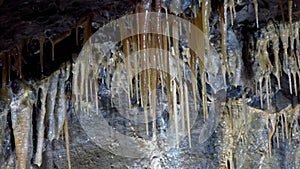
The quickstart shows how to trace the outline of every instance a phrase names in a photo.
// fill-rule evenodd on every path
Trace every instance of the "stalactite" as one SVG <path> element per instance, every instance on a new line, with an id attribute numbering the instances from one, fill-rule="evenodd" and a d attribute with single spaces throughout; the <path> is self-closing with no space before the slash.
<path id="1" fill-rule="evenodd" d="M 80 45 L 79 44 L 79 29 L 78 31 L 79 27 L 77 24 L 75 28 L 75 35 L 76 33 L 75 37 L 76 41 L 76 46 Z"/>
<path id="2" fill-rule="evenodd" d="M 156 102 L 157 80 L 157 73 L 156 69 L 153 69 L 153 67 L 157 67 L 157 58 L 156 54 L 152 54 L 154 55 L 148 55 L 150 63 L 149 64 L 149 68 L 150 74 L 149 78 L 150 88 L 149 94 L 151 95 L 151 109 L 150 109 L 152 117 L 153 125 L 153 135 L 155 138 L 156 132 Z"/>
<path id="3" fill-rule="evenodd" d="M 89 16 L 86 20 L 83 26 L 84 28 L 84 37 L 83 44 L 85 44 L 92 34 L 91 28 L 91 24 L 93 16 Z"/>
<path id="4" fill-rule="evenodd" d="M 161 79 L 165 81 L 165 85 L 167 93 L 168 103 L 169 112 L 170 126 L 172 126 L 172 124 L 173 116 L 172 118 L 173 112 L 173 106 L 171 88 L 171 76 L 169 72 L 170 72 L 170 57 L 169 52 L 166 52 L 164 57 L 163 58 L 163 63 L 164 67 L 163 71 L 166 72 L 165 75 L 165 79 Z M 165 51 L 169 51 L 171 46 L 170 37 L 170 31 L 168 19 L 168 15 L 166 12 L 166 18 L 167 22 L 162 26 L 166 28 L 162 31 L 164 31 L 164 35 L 168 35 L 167 36 L 163 36 L 163 48 Z M 167 11 L 167 9 L 164 10 Z"/>
<path id="5" fill-rule="evenodd" d="M 275 66 L 274 64 L 275 70 L 274 69 L 273 73 L 277 80 L 278 84 L 278 88 L 281 89 L 281 84 L 280 80 L 281 74 L 281 66 L 279 58 L 279 38 L 276 32 L 274 24 L 271 22 L 269 22 L 267 26 L 267 33 L 270 40 L 271 43 L 272 41 L 272 47 L 274 55 L 274 60 Z"/>
<path id="6" fill-rule="evenodd" d="M 0 56 L 2 64 L 2 75 L 1 79 L 2 77 L 1 82 L 2 82 L 1 87 L 3 89 L 5 89 L 7 81 L 7 71 L 8 67 L 7 62 L 6 52 L 2 51 L 0 52 Z"/>
<path id="7" fill-rule="evenodd" d="M 58 80 L 59 76 L 59 72 L 55 72 L 50 79 L 49 83 L 49 89 L 47 95 L 46 101 L 46 105 L 48 124 L 48 128 L 47 137 L 51 142 L 55 137 L 55 130 L 57 121 L 55 119 L 55 107 L 57 91 Z"/>
<path id="8" fill-rule="evenodd" d="M 45 38 L 43 36 L 39 36 L 40 51 L 40 59 L 41 73 L 43 73 L 44 69 L 44 64 L 43 61 L 44 63 L 43 59 L 44 47 Z"/>
<path id="9" fill-rule="evenodd" d="M 132 87 L 132 83 L 131 66 L 131 59 L 129 58 L 130 56 L 130 38 L 125 38 L 127 39 L 123 39 L 122 42 L 123 52 L 126 59 L 125 60 L 126 72 L 128 88 L 127 87 L 128 95 L 128 104 L 130 110 L 131 108 L 131 97 L 133 89 Z M 121 27 L 120 31 L 121 33 L 121 37 L 123 37 L 127 34 L 129 33 L 123 31 L 127 31 L 128 30 L 123 28 L 126 28 L 124 21 L 121 22 Z"/>
<path id="10" fill-rule="evenodd" d="M 63 128 L 63 126 L 67 113 L 67 105 L 66 101 L 67 101 L 65 90 L 65 83 L 69 77 L 68 78 L 69 74 L 68 71 L 70 71 L 69 65 L 68 67 L 67 65 L 65 69 L 64 65 L 60 70 L 60 71 L 57 88 L 58 88 L 58 90 L 56 96 L 56 102 L 54 111 L 56 115 L 55 119 L 57 120 L 56 126 L 55 129 L 55 138 L 58 139 Z"/>
<path id="11" fill-rule="evenodd" d="M 12 55 L 11 57 L 11 52 L 8 52 L 7 54 L 8 58 L 7 56 L 8 62 L 8 68 L 7 66 L 8 72 L 8 82 L 12 81 L 11 80 L 11 59 Z"/>
<path id="12" fill-rule="evenodd" d="M 61 33 L 51 38 L 50 41 L 52 45 L 52 61 L 56 60 L 55 59 L 55 45 L 71 35 L 71 30 L 70 30 L 68 31 L 67 31 L 63 33 Z"/>
<path id="13" fill-rule="evenodd" d="M 292 10 L 293 0 L 288 0 L 288 13 L 290 25 L 292 25 Z"/>
<path id="14" fill-rule="evenodd" d="M 181 127 L 182 133 L 185 134 L 185 117 L 184 113 L 186 110 L 186 106 L 187 108 L 188 104 L 185 104 L 184 97 L 184 85 L 182 80 L 180 80 L 179 83 L 179 89 L 180 95 L 179 93 L 180 105 L 181 123 L 182 121 Z M 185 112 L 188 113 L 190 112 Z"/>
<path id="15" fill-rule="evenodd" d="M 259 0 L 253 0 L 255 13 L 256 23 L 257 28 L 259 28 L 259 24 L 258 11 L 258 2 L 257 1 Z"/>
<path id="16" fill-rule="evenodd" d="M 158 65 L 159 72 L 159 76 L 161 84 L 162 89 L 164 89 L 165 84 L 164 83 L 164 73 L 166 73 L 162 70 L 164 70 L 164 60 L 166 56 L 164 56 L 163 47 L 163 40 L 164 40 L 162 35 L 160 34 L 154 34 L 155 44 L 155 49 L 157 49 L 157 60 L 159 67 Z M 156 22 L 157 24 L 155 28 L 155 31 L 158 32 L 162 32 L 161 18 L 162 2 L 161 0 L 156 0 L 155 3 L 155 10 L 157 14 L 156 18 Z M 162 90 L 162 97 L 164 97 L 164 90 Z"/>
<path id="17" fill-rule="evenodd" d="M 220 23 L 221 39 L 222 57 L 222 61 L 223 61 L 222 66 L 222 70 L 224 82 L 225 86 L 226 84 L 226 73 L 230 73 L 227 57 L 227 38 L 227 8 L 228 8 L 227 4 L 227 0 L 225 0 L 223 5 L 220 6 Z"/>
<path id="18" fill-rule="evenodd" d="M 269 95 L 271 91 L 269 93 L 269 85 L 271 85 L 270 82 L 270 78 L 268 74 L 266 77 L 265 75 L 265 81 L 266 95 L 267 109 L 268 110 L 270 110 L 270 96 Z"/>
<path id="19" fill-rule="evenodd" d="M 234 0 L 229 0 L 229 5 L 230 13 L 231 21 L 231 25 L 235 24 L 234 23 L 234 19 L 236 15 L 235 7 L 235 3 Z"/>
<path id="20" fill-rule="evenodd" d="M 146 50 L 147 50 L 148 35 L 146 34 L 148 31 L 148 19 L 149 21 L 148 15 L 145 15 L 145 18 L 138 18 L 139 25 L 140 27 L 138 28 L 141 33 L 142 33 L 140 36 L 140 49 L 142 50 L 141 55 L 141 67 L 143 67 L 144 68 L 149 66 L 148 61 L 147 54 Z M 146 127 L 147 135 L 149 134 L 148 119 L 147 111 L 148 99 L 148 89 L 147 85 L 149 84 L 148 78 L 148 70 L 144 70 L 141 74 L 141 96 L 142 104 L 144 108 L 144 112 Z M 146 12 L 150 10 L 151 8 L 151 6 L 152 0 L 143 0 L 139 10 L 141 10 L 138 12 Z"/>
<path id="21" fill-rule="evenodd" d="M 83 110 L 83 101 L 82 103 L 84 91 L 84 86 L 86 78 L 85 73 L 86 75 L 86 65 L 88 65 L 84 62 L 86 62 L 86 58 L 83 62 L 82 60 L 83 63 L 79 64 L 80 66 L 80 81 L 79 86 L 80 84 L 79 95 L 80 98 L 79 99 L 80 110 Z"/>
<path id="22" fill-rule="evenodd" d="M 298 43 L 299 45 L 299 31 L 300 27 L 299 22 L 295 22 L 294 25 L 294 36 L 296 46 Z M 300 65 L 300 55 L 298 47 L 298 45 L 295 50 L 296 50 L 297 63 L 299 67 Z"/>
<path id="23" fill-rule="evenodd" d="M 282 137 L 282 141 L 285 142 L 285 135 L 284 128 L 285 130 L 284 123 L 284 119 L 283 121 L 284 116 L 282 113 L 280 117 L 281 119 L 281 127 Z"/>
<path id="24" fill-rule="evenodd" d="M 44 124 L 46 112 L 46 98 L 49 85 L 48 80 L 49 79 L 45 79 L 41 84 L 39 88 L 39 98 L 38 102 L 42 103 L 39 109 L 39 114 L 37 118 L 37 137 L 36 152 L 34 160 L 34 164 L 41 166 L 42 162 L 42 157 L 44 140 L 45 126 Z M 38 103 L 35 104 L 38 105 Z"/>
<path id="25" fill-rule="evenodd" d="M 199 44 L 197 44 L 197 51 L 194 51 L 190 50 L 190 64 L 192 75 L 192 82 L 193 98 L 195 107 L 195 111 L 197 108 L 196 98 L 197 82 L 196 84 L 197 80 L 197 53 L 199 56 Z M 192 21 L 193 24 L 199 29 L 203 29 L 202 26 L 202 15 L 200 14 L 196 15 L 198 14 L 194 13 L 195 17 Z M 187 35 L 189 42 L 194 42 L 194 38 L 192 34 L 190 33 L 191 31 L 189 30 L 189 33 Z M 200 60 L 199 65 L 201 68 L 204 60 Z M 197 39 L 196 42 L 197 43 L 198 43 Z"/>
<path id="26" fill-rule="evenodd" d="M 284 72 L 288 75 L 289 81 L 289 87 L 291 95 L 292 93 L 292 89 L 291 74 L 291 70 L 289 66 L 289 60 L 290 60 L 288 55 L 289 39 L 289 34 L 290 36 L 289 29 L 285 26 L 287 25 L 281 24 L 280 27 L 280 38 L 282 42 L 284 52 L 283 53 L 283 68 Z"/>
<path id="27" fill-rule="evenodd" d="M 179 23 L 177 22 L 173 22 L 172 25 L 172 30 L 173 46 L 173 50 L 172 54 L 175 59 L 176 65 L 175 71 L 178 79 L 178 90 L 180 106 L 180 111 L 182 115 L 184 110 L 183 98 L 183 94 L 182 89 L 183 89 L 182 82 L 182 72 L 180 71 L 180 67 L 179 60 L 180 62 L 179 55 L 179 40 L 178 42 L 179 36 L 179 32 L 178 27 L 179 29 Z M 178 124 L 175 123 L 178 123 L 177 109 L 177 101 L 176 104 L 173 102 L 174 108 L 174 116 L 175 124 L 176 136 L 178 136 Z M 182 118 L 182 124 L 184 127 L 184 121 Z M 175 88 L 175 93 L 176 91 L 176 86 Z M 176 127 L 177 124 L 177 129 Z M 175 81 L 174 82 L 175 84 Z M 174 95 L 173 96 L 174 98 Z"/>
<path id="28" fill-rule="evenodd" d="M 94 92 L 95 96 L 96 112 L 96 115 L 100 114 L 99 113 L 99 109 L 98 104 L 99 106 L 98 99 L 98 83 L 96 78 L 93 79 L 94 83 L 94 91 L 95 93 Z"/>
<path id="29" fill-rule="evenodd" d="M 91 26 L 92 19 L 94 15 L 92 13 L 87 16 L 81 17 L 76 23 L 76 43 L 78 46 L 79 42 L 78 43 L 79 39 L 78 36 L 79 32 L 78 29 L 81 25 L 83 28 L 83 44 L 85 44 L 85 43 L 90 37 L 92 35 Z"/>
<path id="30" fill-rule="evenodd" d="M 259 80 L 259 85 L 260 99 L 260 105 L 263 110 L 263 101 L 262 88 L 263 78 L 261 78 L 263 77 L 259 78 L 258 82 Z"/>
<path id="31" fill-rule="evenodd" d="M 294 84 L 295 95 L 297 96 L 298 94 L 297 83 L 296 72 L 292 71 L 293 80 Z"/>
<path id="32" fill-rule="evenodd" d="M 276 127 L 276 131 L 275 136 L 276 134 L 276 140 L 277 148 L 279 148 L 279 134 L 278 127 Z"/>
<path id="33" fill-rule="evenodd" d="M 283 129 L 284 127 L 285 129 L 285 135 L 287 140 L 289 140 L 288 126 L 289 121 L 288 123 L 288 117 L 286 111 L 283 111 L 284 123 Z"/>
<path id="34" fill-rule="evenodd" d="M 271 142 L 272 143 L 271 141 L 275 131 L 276 127 L 276 114 L 269 114 L 270 117 L 266 120 L 269 121 L 271 121 L 271 127 L 270 129 L 268 123 L 267 125 L 269 129 L 268 130 L 268 139 L 269 155 L 271 158 L 272 154 L 272 146 Z"/>
<path id="35" fill-rule="evenodd" d="M 175 79 L 172 79 L 171 84 L 172 82 L 172 90 L 173 102 L 174 108 L 173 106 L 174 122 L 175 127 L 176 143 L 177 148 L 179 145 L 179 135 L 178 122 L 178 118 L 177 103 L 177 96 L 176 91 L 177 93 L 176 84 L 177 86 Z"/>
<path id="36" fill-rule="evenodd" d="M 74 106 L 77 110 L 78 106 L 79 99 L 78 96 L 79 92 L 78 87 L 78 80 L 80 68 L 79 64 L 73 64 L 72 68 L 73 66 L 72 74 L 73 72 L 72 91 L 73 95 L 76 95 L 71 99 L 74 101 L 72 101 L 74 104 Z"/>
<path id="37" fill-rule="evenodd" d="M 89 112 L 89 108 L 91 108 L 87 105 L 89 105 L 89 93 L 88 88 L 89 90 L 89 86 L 90 78 L 89 80 L 90 68 L 91 68 L 90 64 L 89 53 L 91 49 L 87 48 L 86 49 L 85 51 L 84 49 L 84 55 L 86 59 L 85 62 L 86 62 L 85 64 L 85 68 L 84 75 L 83 75 L 85 79 L 84 82 L 83 91 L 84 92 L 82 96 L 84 95 L 86 100 L 85 101 L 85 105 L 84 105 L 87 112 Z M 85 43 L 89 43 L 88 46 L 92 47 L 91 41 L 89 41 Z"/>
<path id="38" fill-rule="evenodd" d="M 205 44 L 205 48 L 207 56 L 210 56 L 210 49 L 209 32 L 210 31 L 209 28 L 210 28 L 209 25 L 210 10 L 211 6 L 210 4 L 210 0 L 202 0 L 202 10 L 201 8 L 202 14 L 202 20 L 203 32 L 205 37 L 204 41 L 206 45 Z"/>
<path id="39" fill-rule="evenodd" d="M 138 75 L 139 64 L 138 63 L 138 56 L 136 52 L 138 51 L 138 42 L 137 38 L 138 38 L 136 35 L 132 37 L 133 54 L 134 60 L 134 81 L 135 96 L 137 100 L 137 104 L 139 104 L 139 96 Z"/>
<path id="40" fill-rule="evenodd" d="M 187 129 L 188 135 L 189 145 L 190 149 L 192 147 L 191 132 L 190 116 L 189 105 L 188 90 L 187 85 L 188 84 L 184 83 L 184 90 L 185 106 L 185 111 L 187 123 Z"/>
<path id="41" fill-rule="evenodd" d="M 25 44 L 24 40 L 20 40 L 22 41 L 17 45 L 16 50 L 18 51 L 16 51 L 18 58 L 17 56 L 18 68 L 19 77 L 21 80 L 22 76 L 22 64 L 23 56 L 23 52 L 24 42 Z"/>
<path id="42" fill-rule="evenodd" d="M 18 160 L 18 169 L 22 169 L 29 168 L 30 163 L 28 162 L 29 160 L 30 144 L 30 134 L 32 125 L 32 118 L 31 120 L 32 114 L 32 101 L 30 98 L 30 92 L 26 85 L 25 88 L 21 89 L 22 90 L 20 94 L 24 97 L 20 98 L 19 98 L 13 101 L 10 106 L 11 112 L 11 117 L 13 132 L 15 144 L 17 158 Z"/>
<path id="43" fill-rule="evenodd" d="M 69 131 L 68 122 L 68 117 L 67 114 L 64 122 L 64 129 L 66 144 L 67 162 L 68 160 L 68 169 L 71 169 L 71 162 L 70 149 L 69 145 L 70 145 L 69 137 L 69 133 L 68 129 Z"/>
<path id="44" fill-rule="evenodd" d="M 284 13 L 283 2 L 282 1 L 284 0 L 279 0 L 279 4 L 282 18 L 283 23 L 285 23 L 285 18 Z"/>

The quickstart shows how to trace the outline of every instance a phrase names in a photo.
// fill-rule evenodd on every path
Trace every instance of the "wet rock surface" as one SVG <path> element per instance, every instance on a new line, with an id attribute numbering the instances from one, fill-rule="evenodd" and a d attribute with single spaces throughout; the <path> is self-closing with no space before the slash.
<path id="1" fill-rule="evenodd" d="M 267 26 L 269 20 L 274 20 L 278 25 L 283 19 L 288 22 L 288 3 L 284 2 L 281 7 L 278 1 L 270 1 L 258 0 L 258 18 L 259 28 L 256 28 L 255 11 L 253 3 L 244 0 L 236 2 L 236 17 L 234 17 L 234 25 L 229 27 L 226 39 L 229 65 L 233 69 L 227 79 L 225 107 L 217 117 L 217 127 L 210 133 L 204 133 L 207 138 L 201 141 L 198 140 L 202 133 L 195 129 L 197 125 L 192 130 L 192 149 L 188 148 L 188 137 L 182 140 L 179 148 L 172 148 L 164 152 L 153 152 L 153 156 L 147 158 L 135 159 L 118 156 L 103 149 L 91 140 L 82 127 L 76 113 L 72 107 L 73 102 L 71 93 L 72 81 L 72 70 L 61 62 L 73 61 L 85 40 L 84 21 L 93 16 L 90 29 L 94 32 L 105 23 L 118 17 L 134 11 L 136 4 L 132 1 L 20 1 L 8 1 L 0 2 L 0 40 L 2 84 L 0 103 L 0 167 L 16 168 L 30 165 L 34 168 L 61 169 L 68 168 L 67 151 L 65 137 L 69 137 L 71 164 L 72 168 L 213 168 L 221 167 L 228 168 L 300 168 L 299 141 L 299 94 L 296 80 L 296 88 L 293 93 L 290 92 L 289 75 L 284 71 L 279 81 L 271 74 L 271 93 L 267 93 L 268 88 L 264 84 L 262 97 L 256 92 L 259 63 L 255 62 L 254 54 L 259 44 L 255 43 L 265 34 L 262 30 Z M 221 33 L 219 25 L 219 3 L 212 2 L 212 12 L 210 18 L 210 40 L 214 47 L 221 53 Z M 184 17 L 190 17 L 193 9 L 189 7 L 199 2 L 186 0 L 163 1 L 163 5 L 168 8 L 170 13 L 178 14 Z M 126 118 L 113 114 L 104 114 L 111 126 L 131 137 L 136 137 Z M 14 145 L 16 141 L 24 141 L 28 142 L 27 164 L 24 163 L 23 154 L 18 152 L 21 147 Z M 299 21 L 300 3 L 294 1 L 293 10 L 293 22 Z M 37 124 L 41 117 L 37 118 L 43 111 L 47 101 L 47 112 L 56 112 L 62 115 L 45 113 L 45 123 Z M 69 132 L 66 136 L 62 125 L 63 121 L 55 118 L 68 116 Z M 55 45 L 55 61 L 52 60 L 53 45 L 51 41 L 64 33 L 62 40 Z M 10 79 L 3 74 L 6 70 L 4 65 L 10 61 L 6 58 L 11 58 L 10 68 L 11 72 Z M 100 106 L 109 105 L 110 99 L 100 94 Z M 38 131 L 42 125 L 44 127 L 42 136 L 45 140 L 38 146 Z M 25 126 L 20 133 L 14 133 L 17 121 Z M 27 113 L 18 109 L 29 110 L 29 119 L 21 116 L 16 116 L 16 113 Z M 44 44 L 43 61 L 40 60 L 40 43 Z M 41 163 L 35 162 L 37 151 L 42 153 Z M 14 95 L 20 92 L 30 93 L 26 97 Z M 284 50 L 281 42 L 280 57 L 283 61 Z M 140 129 L 142 138 L 146 135 L 144 125 Z M 25 131 L 29 132 L 25 139 L 18 135 Z M 20 106 L 10 108 L 11 102 L 16 104 L 21 100 Z M 268 97 L 272 100 L 272 105 L 267 107 Z M 200 112 L 197 122 L 202 122 L 203 118 Z M 208 92 L 212 93 L 209 88 L 216 87 L 207 84 Z M 69 73 L 71 77 L 64 77 L 64 71 Z M 275 56 L 271 55 L 271 61 L 274 65 Z M 43 98 L 43 94 L 53 96 L 49 98 Z M 105 92 L 105 88 L 99 87 L 100 92 Z M 75 30 L 80 24 L 78 36 Z M 76 35 L 79 39 L 79 45 L 76 45 Z M 54 87 L 49 88 L 44 85 L 48 83 Z M 61 105 L 63 97 L 67 101 Z M 45 42 L 41 41 L 41 37 L 45 37 Z M 275 52 L 269 46 L 268 51 Z M 296 50 L 300 48 L 296 42 Z M 13 80 L 18 79 L 23 75 L 22 80 Z M 60 123 L 56 128 L 55 123 Z M 63 110 L 56 107 L 64 107 Z"/>

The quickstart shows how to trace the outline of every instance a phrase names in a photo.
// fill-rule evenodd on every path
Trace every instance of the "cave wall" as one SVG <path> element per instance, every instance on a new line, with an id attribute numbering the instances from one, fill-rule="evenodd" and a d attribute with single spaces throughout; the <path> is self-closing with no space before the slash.
<path id="1" fill-rule="evenodd" d="M 1 33 L 0 37 L 1 65 L 1 89 L 0 138 L 1 142 L 0 161 L 1 167 L 22 168 L 68 168 L 68 161 L 71 161 L 72 168 L 150 168 L 158 164 L 163 168 L 214 168 L 218 167 L 231 168 L 299 168 L 299 105 L 299 63 L 295 58 L 299 57 L 299 19 L 300 5 L 298 1 L 294 1 L 290 9 L 287 1 L 270 1 L 258 0 L 256 4 L 249 1 L 236 1 L 230 0 L 227 5 L 229 10 L 222 14 L 223 2 L 212 1 L 207 25 L 201 28 L 208 35 L 213 47 L 219 52 L 221 56 L 227 55 L 228 64 L 225 107 L 219 118 L 217 127 L 206 142 L 200 144 L 197 140 L 193 140 L 193 149 L 183 148 L 179 153 L 174 150 L 155 158 L 132 159 L 118 156 L 100 148 L 90 140 L 81 127 L 74 111 L 71 91 L 72 81 L 72 67 L 76 62 L 76 58 L 84 43 L 98 28 L 112 20 L 135 10 L 136 4 L 130 1 L 4 1 L 0 7 Z M 162 2 L 169 12 L 184 18 L 193 18 L 193 13 L 205 10 L 197 1 L 189 1 L 167 0 Z M 69 126 L 67 130 L 63 129 L 64 120 L 52 120 L 66 117 Z"/>

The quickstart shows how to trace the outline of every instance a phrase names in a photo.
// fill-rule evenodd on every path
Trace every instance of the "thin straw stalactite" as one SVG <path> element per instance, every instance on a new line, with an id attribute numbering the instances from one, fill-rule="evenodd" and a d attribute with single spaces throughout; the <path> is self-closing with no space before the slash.
<path id="1" fill-rule="evenodd" d="M 7 81 L 7 71 L 8 67 L 7 62 L 6 52 L 1 52 L 0 54 L 0 58 L 3 66 L 2 67 L 2 78 L 1 76 L 2 80 L 1 78 L 2 82 L 1 87 L 3 89 L 5 89 Z"/>
<path id="2" fill-rule="evenodd" d="M 148 60 L 147 55 L 147 51 L 146 53 L 147 48 L 148 36 L 147 32 L 148 26 L 148 19 L 149 19 L 146 14 L 145 18 L 138 18 L 138 28 L 141 33 L 142 31 L 142 34 L 140 36 L 140 40 L 141 58 L 141 67 L 145 68 L 149 66 L 147 60 Z M 148 136 L 149 135 L 148 118 L 147 106 L 148 104 L 148 82 L 149 84 L 148 77 L 148 70 L 143 70 L 141 73 L 141 96 L 142 104 L 144 108 L 144 114 L 146 126 L 146 130 Z M 139 11 L 145 13 L 146 11 L 150 11 L 151 7 L 152 0 L 143 0 L 140 6 Z"/>

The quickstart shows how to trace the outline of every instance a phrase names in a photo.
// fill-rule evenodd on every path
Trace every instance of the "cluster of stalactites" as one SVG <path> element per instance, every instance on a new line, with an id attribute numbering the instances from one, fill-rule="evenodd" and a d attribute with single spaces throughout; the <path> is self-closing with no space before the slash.
<path id="1" fill-rule="evenodd" d="M 293 139 L 295 142 L 295 140 L 299 141 L 299 135 L 300 137 L 299 128 L 299 124 L 298 119 L 300 111 L 300 107 L 298 104 L 296 107 L 292 107 L 292 105 L 290 105 L 280 111 L 275 113 L 271 113 L 268 111 L 264 111 L 250 107 L 247 108 L 251 111 L 258 112 L 259 112 L 263 114 L 265 118 L 265 125 L 268 130 L 268 146 L 269 156 L 272 156 L 272 149 L 273 145 L 271 144 L 275 144 L 278 149 L 280 145 L 280 141 L 284 142 L 287 141 L 290 143 Z"/>
<path id="2" fill-rule="evenodd" d="M 225 144 L 222 146 L 222 150 L 220 154 L 222 159 L 221 164 L 224 168 L 233 168 L 234 164 L 234 159 L 233 155 L 240 143 L 244 144 L 248 142 L 247 137 L 247 132 L 252 129 L 248 128 L 251 124 L 251 117 L 255 114 L 261 114 L 263 118 L 261 120 L 266 123 L 264 125 L 267 130 L 266 140 L 268 141 L 264 150 L 271 157 L 273 153 L 275 147 L 280 148 L 280 142 L 287 142 L 290 144 L 292 141 L 299 142 L 300 135 L 299 128 L 299 120 L 300 106 L 293 107 L 290 105 L 278 112 L 272 113 L 269 111 L 265 111 L 248 106 L 246 102 L 246 96 L 247 95 L 243 94 L 242 99 L 228 99 L 226 103 L 226 108 L 224 111 L 224 122 L 220 125 L 224 125 L 224 137 L 222 138 Z M 267 154 L 263 154 L 263 156 L 267 156 Z"/>
<path id="3" fill-rule="evenodd" d="M 271 108 L 271 94 L 272 92 L 270 75 L 272 74 L 276 77 L 278 84 L 278 89 L 281 89 L 281 83 L 280 79 L 283 72 L 287 75 L 289 80 L 289 84 L 290 94 L 298 95 L 297 80 L 300 76 L 299 65 L 300 65 L 299 46 L 299 22 L 289 23 L 282 23 L 277 26 L 273 23 L 269 22 L 266 28 L 262 30 L 262 36 L 257 42 L 257 48 L 254 57 L 258 65 L 258 69 L 256 75 L 257 82 L 259 87 L 256 87 L 256 93 L 260 95 L 261 106 L 263 109 L 263 94 L 265 91 L 266 97 L 267 109 L 270 110 Z M 280 42 L 282 45 L 283 50 L 282 59 L 280 58 Z M 271 53 L 268 51 L 272 51 L 274 56 L 274 62 L 272 63 L 270 59 Z M 263 88 L 263 83 L 266 85 Z"/>
<path id="4" fill-rule="evenodd" d="M 0 54 L 0 58 L 2 66 L 2 75 L 1 84 L 2 88 L 5 88 L 7 82 L 11 80 L 11 71 L 15 71 L 20 78 L 22 78 L 22 64 L 24 43 L 20 43 L 18 46 L 13 48 L 9 50 L 1 51 Z"/>
<path id="5" fill-rule="evenodd" d="M 61 134 L 64 125 L 66 125 L 67 113 L 67 105 L 66 82 L 68 80 L 70 73 L 70 63 L 55 72 L 50 77 L 43 80 L 39 83 L 31 86 L 24 85 L 21 89 L 20 95 L 15 95 L 12 102 L 10 105 L 11 114 L 12 116 L 13 132 L 15 140 L 16 153 L 18 161 L 18 169 L 28 168 L 31 155 L 34 157 L 32 162 L 40 167 L 42 163 L 42 154 L 44 150 L 45 138 L 51 141 L 54 139 L 58 139 Z M 33 142 L 32 141 L 33 124 L 32 114 L 35 109 L 38 113 L 36 119 L 37 122 L 36 127 L 36 146 L 35 144 L 36 150 L 34 156 L 32 153 Z M 64 128 L 66 143 L 68 140 L 67 128 Z M 33 97 L 35 92 L 37 93 L 37 96 Z M 49 129 L 45 133 L 46 129 Z M 68 144 L 66 146 L 68 149 Z M 47 135 L 43 134 L 47 133 Z"/>
<path id="6" fill-rule="evenodd" d="M 26 39 L 25 37 L 20 40 L 15 47 L 6 50 L 0 51 L 0 58 L 2 66 L 2 71 L 1 88 L 5 88 L 6 84 L 11 81 L 11 73 L 16 71 L 16 75 L 22 80 L 22 69 L 24 60 L 23 55 L 28 55 L 28 47 L 29 43 L 33 40 L 39 40 L 39 51 L 38 51 L 40 58 L 40 71 L 42 75 L 44 72 L 44 46 L 47 39 L 52 45 L 51 50 L 51 58 L 53 62 L 55 58 L 55 45 L 62 41 L 71 35 L 72 31 L 72 27 L 70 29 L 64 32 L 57 34 L 52 35 L 48 37 L 44 34 L 37 34 L 30 38 Z M 76 23 L 75 27 L 76 45 L 79 46 L 79 29 L 82 28 L 83 30 L 83 45 L 88 39 L 92 35 L 91 26 L 91 22 L 94 15 L 90 14 L 89 15 L 81 17 Z"/>

